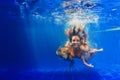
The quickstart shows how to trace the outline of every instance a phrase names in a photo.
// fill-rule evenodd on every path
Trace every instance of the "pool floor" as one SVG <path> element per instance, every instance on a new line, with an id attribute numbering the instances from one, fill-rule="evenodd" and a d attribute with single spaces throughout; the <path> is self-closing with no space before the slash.
<path id="1" fill-rule="evenodd" d="M 120 65 L 104 65 L 106 66 L 101 66 L 96 68 L 90 69 L 92 68 L 86 68 L 79 70 L 75 69 L 70 71 L 68 71 L 65 69 L 59 69 L 61 68 L 55 69 L 25 69 L 27 70 L 23 69 L 10 69 L 4 70 L 6 69 L 1 69 L 0 74 L 0 80 L 120 80 Z"/>

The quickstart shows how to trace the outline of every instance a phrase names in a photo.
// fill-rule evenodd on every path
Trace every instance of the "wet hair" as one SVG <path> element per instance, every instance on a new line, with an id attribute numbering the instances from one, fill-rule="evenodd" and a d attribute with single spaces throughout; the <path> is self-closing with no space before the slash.
<path id="1" fill-rule="evenodd" d="M 60 47 L 57 51 L 57 52 L 61 52 L 61 48 Z"/>
<path id="2" fill-rule="evenodd" d="M 80 38 L 79 34 L 79 30 L 77 31 L 76 32 L 76 27 L 74 26 L 72 30 L 73 31 L 69 36 L 70 43 L 72 40 L 73 35 L 74 36 L 78 36 Z"/>

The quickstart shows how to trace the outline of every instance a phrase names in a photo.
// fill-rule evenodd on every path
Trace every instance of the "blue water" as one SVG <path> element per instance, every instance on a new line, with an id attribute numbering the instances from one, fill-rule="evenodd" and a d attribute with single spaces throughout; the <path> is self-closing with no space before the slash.
<path id="1" fill-rule="evenodd" d="M 67 39 L 67 38 L 64 33 L 65 30 L 67 25 L 66 26 L 66 21 L 62 20 L 59 24 L 54 20 L 57 18 L 51 15 L 55 10 L 57 7 L 59 12 L 61 13 L 56 15 L 66 14 L 62 12 L 64 11 L 61 7 L 61 3 L 64 1 L 72 1 L 70 0 L 26 0 L 30 4 L 26 7 L 22 7 L 24 6 L 22 4 L 25 0 L 2 0 L 0 2 L 0 80 L 119 80 L 120 78 L 120 23 L 120 1 L 118 0 L 94 0 L 92 1 L 96 3 L 96 6 L 90 10 L 94 11 L 97 10 L 95 13 L 99 18 L 97 24 L 95 23 L 88 23 L 87 26 L 89 26 L 89 36 L 90 42 L 92 42 L 96 44 L 91 44 L 93 47 L 98 48 L 103 48 L 104 50 L 103 52 L 99 53 L 91 60 L 88 62 L 94 64 L 95 67 L 92 69 L 87 67 L 82 64 L 81 60 L 77 59 L 75 59 L 75 63 L 70 72 L 66 71 L 69 65 L 69 61 L 63 60 L 64 59 L 58 57 L 55 52 L 59 47 L 64 45 Z M 30 1 L 31 1 L 33 2 L 31 4 Z"/>

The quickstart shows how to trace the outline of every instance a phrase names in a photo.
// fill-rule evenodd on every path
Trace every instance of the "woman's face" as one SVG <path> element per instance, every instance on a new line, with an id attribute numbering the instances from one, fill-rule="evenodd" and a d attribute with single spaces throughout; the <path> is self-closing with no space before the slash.
<path id="1" fill-rule="evenodd" d="M 74 48 L 78 48 L 80 45 L 80 38 L 77 36 L 72 36 L 72 42 L 71 40 L 72 45 Z"/>

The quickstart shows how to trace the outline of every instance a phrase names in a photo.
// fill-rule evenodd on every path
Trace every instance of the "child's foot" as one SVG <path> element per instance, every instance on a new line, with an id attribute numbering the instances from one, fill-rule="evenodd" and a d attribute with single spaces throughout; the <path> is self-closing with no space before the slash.
<path id="1" fill-rule="evenodd" d="M 103 51 L 103 48 L 102 48 L 100 49 L 99 50 L 99 51 Z"/>

